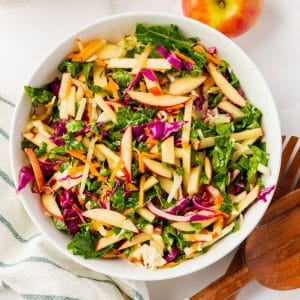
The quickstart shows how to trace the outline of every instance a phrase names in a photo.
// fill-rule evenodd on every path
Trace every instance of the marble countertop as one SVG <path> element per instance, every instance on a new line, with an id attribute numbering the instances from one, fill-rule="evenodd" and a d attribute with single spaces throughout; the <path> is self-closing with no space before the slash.
<path id="1" fill-rule="evenodd" d="M 30 76 L 50 49 L 79 27 L 99 17 L 119 12 L 145 10 L 181 14 L 180 0 L 129 0 L 87 0 L 83 1 L 75 0 L 71 1 L 65 0 L 56 1 L 36 0 L 0 0 L 0 65 L 1 69 L 0 86 L 1 96 L 8 99 L 17 99 L 22 90 L 22 86 L 27 82 Z M 265 6 L 261 17 L 253 29 L 235 41 L 252 59 L 262 72 L 271 89 L 279 112 L 283 134 L 290 135 L 300 135 L 300 120 L 299 116 L 300 108 L 300 62 L 299 58 L 300 48 L 299 30 L 300 26 L 299 12 L 300 8 L 300 2 L 296 0 L 283 1 L 279 0 L 265 0 Z M 215 279 L 224 272 L 233 254 L 231 254 L 208 268 L 188 276 L 171 280 L 148 283 L 151 299 L 156 300 L 179 300 L 189 296 Z M 280 292 L 267 289 L 253 282 L 243 289 L 238 298 L 245 300 L 281 299 L 290 300 L 300 299 L 300 290 Z M 0 291 L 0 299 L 21 299 L 10 291 Z"/>

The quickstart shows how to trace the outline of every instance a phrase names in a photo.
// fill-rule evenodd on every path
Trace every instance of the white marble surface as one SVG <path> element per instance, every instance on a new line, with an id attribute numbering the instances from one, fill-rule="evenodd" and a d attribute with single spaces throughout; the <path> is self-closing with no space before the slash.
<path id="1" fill-rule="evenodd" d="M 139 10 L 158 11 L 181 14 L 180 0 L 105 0 L 70 0 L 0 0 L 0 71 L 0 95 L 8 99 L 16 99 L 21 92 L 24 84 L 38 65 L 40 60 L 58 43 L 76 29 L 89 22 L 102 16 L 123 11 L 135 11 Z M 300 62 L 299 58 L 300 48 L 300 41 L 299 37 L 300 21 L 299 17 L 300 5 L 299 0 L 282 1 L 278 0 L 265 0 L 265 6 L 262 16 L 254 28 L 243 36 L 235 40 L 248 54 L 261 70 L 269 85 L 276 101 L 281 121 L 283 133 L 289 135 L 300 135 L 300 120 L 299 116 L 300 108 Z M 207 269 L 182 278 L 160 282 L 154 282 L 148 283 L 151 299 L 156 300 L 178 300 L 191 295 L 199 289 L 213 280 L 223 272 L 230 261 L 232 254 Z M 277 292 L 269 290 L 256 283 L 251 283 L 241 291 L 238 299 L 249 300 L 278 299 L 295 300 L 300 298 L 300 290 Z M 0 299 L 20 299 L 19 295 L 15 295 L 10 291 L 0 291 Z"/>

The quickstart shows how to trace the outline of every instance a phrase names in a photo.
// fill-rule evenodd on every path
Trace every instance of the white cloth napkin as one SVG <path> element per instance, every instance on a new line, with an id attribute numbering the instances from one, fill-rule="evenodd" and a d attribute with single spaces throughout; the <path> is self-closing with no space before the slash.
<path id="1" fill-rule="evenodd" d="M 148 299 L 147 291 L 144 284 L 140 282 L 120 280 L 97 273 L 79 265 L 67 258 L 52 247 L 38 231 L 30 220 L 15 192 L 15 185 L 12 179 L 11 174 L 8 155 L 9 127 L 14 108 L 14 103 L 0 96 L 0 191 L 0 288 L 10 288 L 26 299 L 59 300 L 69 300 L 82 299 L 86 300 L 143 299 Z"/>

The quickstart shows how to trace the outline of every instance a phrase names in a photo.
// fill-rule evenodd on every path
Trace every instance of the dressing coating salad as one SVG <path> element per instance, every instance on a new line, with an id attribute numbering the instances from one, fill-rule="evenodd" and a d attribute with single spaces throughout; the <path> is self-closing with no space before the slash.
<path id="1" fill-rule="evenodd" d="M 31 116 L 23 131 L 22 147 L 31 163 L 20 170 L 18 192 L 30 183 L 33 192 L 40 194 L 42 205 L 56 228 L 69 234 L 72 238 L 67 247 L 73 254 L 91 258 L 125 258 L 136 264 L 153 269 L 171 267 L 193 257 L 206 252 L 216 242 L 225 236 L 238 230 L 242 223 L 243 211 L 257 199 L 266 201 L 265 197 L 274 187 L 264 188 L 262 176 L 269 175 L 268 160 L 261 124 L 262 113 L 247 100 L 239 81 L 227 62 L 217 57 L 217 47 L 205 48 L 198 39 L 183 36 L 176 25 L 165 26 L 137 24 L 134 33 L 125 37 L 117 43 L 111 43 L 104 39 L 96 38 L 85 43 L 77 38 L 75 50 L 67 55 L 57 68 L 61 74 L 50 83 L 38 88 L 25 86 L 25 94 L 32 103 Z"/>

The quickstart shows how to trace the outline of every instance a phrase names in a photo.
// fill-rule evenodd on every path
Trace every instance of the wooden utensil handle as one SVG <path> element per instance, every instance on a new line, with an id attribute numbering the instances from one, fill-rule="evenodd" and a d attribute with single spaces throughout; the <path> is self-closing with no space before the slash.
<path id="1" fill-rule="evenodd" d="M 245 264 L 241 268 L 230 274 L 225 274 L 221 277 L 196 294 L 189 299 L 193 300 L 226 300 L 230 298 L 237 291 L 251 281 L 253 278 Z"/>

